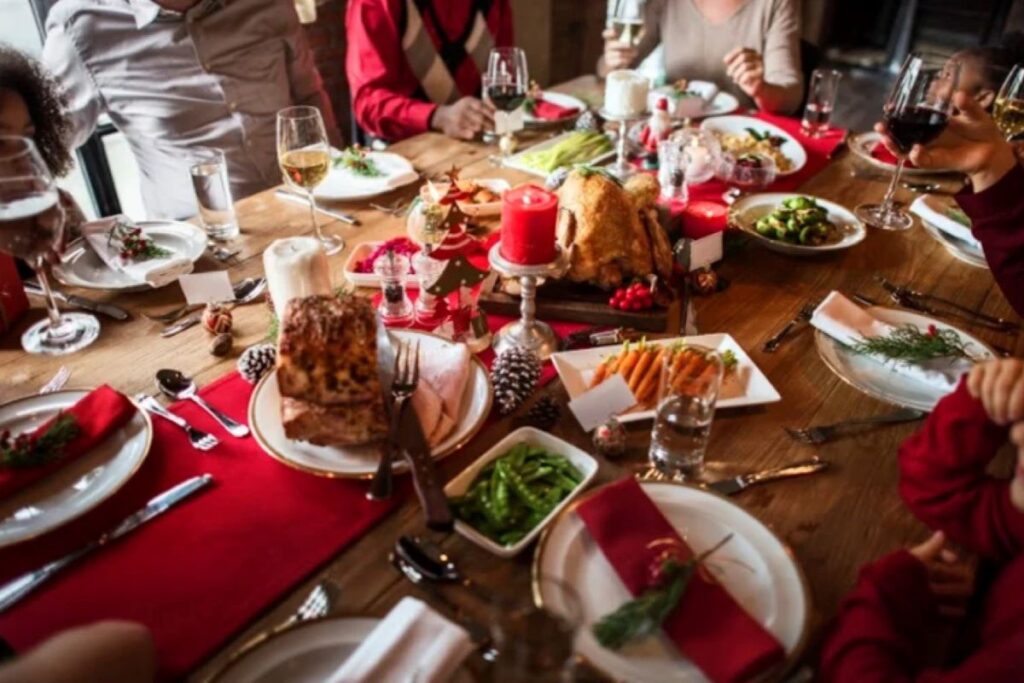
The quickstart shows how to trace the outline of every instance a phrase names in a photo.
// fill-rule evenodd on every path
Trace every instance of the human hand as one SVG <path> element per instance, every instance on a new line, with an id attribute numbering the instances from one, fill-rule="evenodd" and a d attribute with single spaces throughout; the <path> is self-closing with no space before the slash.
<path id="1" fill-rule="evenodd" d="M 638 49 L 628 42 L 619 41 L 619 35 L 615 30 L 608 28 L 602 34 L 604 41 L 603 61 L 606 72 L 622 69 L 628 69 L 634 64 L 639 54 Z"/>
<path id="2" fill-rule="evenodd" d="M 744 92 L 752 98 L 756 98 L 761 94 L 764 84 L 764 67 L 762 55 L 753 49 L 738 47 L 730 51 L 723 59 L 728 77 L 734 81 Z"/>
<path id="3" fill-rule="evenodd" d="M 970 394 L 981 401 L 990 419 L 998 425 L 1007 425 L 1024 421 L 1024 361 L 1014 358 L 1002 358 L 976 364 L 968 374 L 967 387 Z"/>
<path id="4" fill-rule="evenodd" d="M 450 137 L 468 140 L 474 139 L 479 133 L 488 128 L 492 128 L 494 124 L 494 108 L 491 104 L 472 97 L 463 97 L 453 104 L 439 106 L 435 111 L 431 121 L 432 128 L 440 131 Z"/>
<path id="5" fill-rule="evenodd" d="M 959 171 L 970 175 L 975 192 L 980 192 L 996 182 L 1017 163 L 1013 147 L 1006 141 L 990 116 L 969 94 L 959 92 L 954 95 L 953 102 L 959 112 L 951 118 L 941 135 L 926 146 L 915 145 L 907 158 L 917 166 L 926 169 L 946 169 Z M 882 123 L 877 123 L 874 129 L 883 135 L 886 146 L 895 154 L 900 154 Z"/>
<path id="6" fill-rule="evenodd" d="M 956 553 L 946 547 L 945 533 L 938 531 L 922 543 L 909 549 L 908 552 L 924 564 L 927 574 L 928 585 L 937 602 L 939 614 L 956 619 L 965 615 L 968 602 L 974 590 L 973 572 L 970 566 L 960 560 Z"/>

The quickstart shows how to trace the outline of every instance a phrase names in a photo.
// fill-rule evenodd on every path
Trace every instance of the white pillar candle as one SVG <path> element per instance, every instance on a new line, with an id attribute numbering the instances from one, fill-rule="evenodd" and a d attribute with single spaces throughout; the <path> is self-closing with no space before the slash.
<path id="1" fill-rule="evenodd" d="M 610 73 L 606 78 L 605 101 L 604 108 L 605 112 L 613 116 L 622 117 L 643 115 L 647 110 L 647 103 L 650 84 L 648 79 L 635 71 L 629 70 L 618 70 Z"/>
<path id="2" fill-rule="evenodd" d="M 278 316 L 282 315 L 289 300 L 315 295 L 329 295 L 332 290 L 330 271 L 327 258 L 323 248 L 317 239 L 310 237 L 293 237 L 274 241 L 266 250 L 263 257 L 265 274 L 272 303 Z"/>

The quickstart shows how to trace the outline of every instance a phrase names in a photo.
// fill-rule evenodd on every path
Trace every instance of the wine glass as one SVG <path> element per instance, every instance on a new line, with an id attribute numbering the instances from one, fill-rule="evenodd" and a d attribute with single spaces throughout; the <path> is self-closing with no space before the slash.
<path id="1" fill-rule="evenodd" d="M 883 120 L 889 136 L 897 147 L 899 160 L 895 172 L 881 204 L 866 204 L 855 207 L 857 216 L 871 226 L 886 230 L 906 230 L 913 226 L 912 216 L 897 205 L 893 199 L 907 156 L 915 144 L 927 144 L 936 138 L 945 128 L 952 110 L 952 98 L 957 86 L 960 68 L 959 62 L 950 61 L 941 66 L 929 64 L 920 56 L 910 55 L 903 64 L 883 109 Z"/>
<path id="2" fill-rule="evenodd" d="M 635 48 L 639 45 L 643 37 L 645 29 L 644 12 L 645 0 L 609 0 L 607 23 L 613 30 L 617 37 L 617 41 Z"/>
<path id="3" fill-rule="evenodd" d="M 328 175 L 331 164 L 331 151 L 323 120 L 318 108 L 307 106 L 293 106 L 277 112 L 277 148 L 279 164 L 287 183 L 306 193 L 310 206 L 310 214 L 315 234 L 328 256 L 343 250 L 346 244 L 340 237 L 323 233 L 316 217 L 316 203 L 313 191 Z"/>
<path id="4" fill-rule="evenodd" d="M 47 274 L 47 256 L 59 248 L 63 240 L 65 218 L 55 180 L 31 139 L 13 136 L 0 136 L 0 250 L 28 262 L 34 269 L 45 294 L 48 317 L 29 328 L 21 338 L 23 348 L 30 353 L 57 355 L 72 353 L 88 346 L 98 337 L 100 326 L 96 318 L 88 313 L 60 313 L 53 295 Z"/>
<path id="5" fill-rule="evenodd" d="M 1019 135 L 1024 132 L 1024 65 L 1015 64 L 1001 87 L 994 104 L 994 117 L 997 125 L 1008 141 L 1012 140 Z"/>
<path id="6" fill-rule="evenodd" d="M 522 49 L 514 47 L 502 47 L 492 49 L 489 56 L 487 73 L 482 79 L 484 97 L 499 111 L 509 114 L 519 109 L 525 101 L 529 87 L 529 78 L 526 55 Z M 507 128 L 501 132 L 509 138 L 501 146 L 503 160 L 508 157 L 514 147 L 515 131 Z M 495 129 L 502 130 L 497 124 Z"/>

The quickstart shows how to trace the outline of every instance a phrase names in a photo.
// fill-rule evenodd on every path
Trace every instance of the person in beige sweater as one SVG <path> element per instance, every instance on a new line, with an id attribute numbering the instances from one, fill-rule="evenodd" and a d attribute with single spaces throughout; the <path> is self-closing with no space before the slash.
<path id="1" fill-rule="evenodd" d="M 803 98 L 803 80 L 800 62 L 800 13 L 798 0 L 647 0 L 645 8 L 645 31 L 637 46 L 620 41 L 612 29 L 604 33 L 605 51 L 598 65 L 598 73 L 603 77 L 612 70 L 635 67 L 660 44 L 664 45 L 664 68 L 670 82 L 682 79 L 711 81 L 739 98 L 743 105 L 775 113 L 794 113 Z"/>

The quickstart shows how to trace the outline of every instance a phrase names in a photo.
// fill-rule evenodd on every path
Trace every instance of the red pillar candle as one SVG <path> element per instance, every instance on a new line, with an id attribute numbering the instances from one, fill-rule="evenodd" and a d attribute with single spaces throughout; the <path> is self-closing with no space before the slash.
<path id="1" fill-rule="evenodd" d="M 522 265 L 536 265 L 550 263 L 556 259 L 556 225 L 558 213 L 558 197 L 552 193 L 533 185 L 524 185 L 505 192 L 503 196 L 500 253 L 507 261 Z"/>

